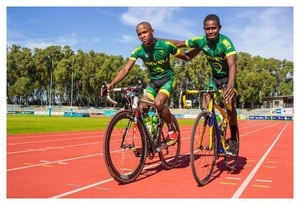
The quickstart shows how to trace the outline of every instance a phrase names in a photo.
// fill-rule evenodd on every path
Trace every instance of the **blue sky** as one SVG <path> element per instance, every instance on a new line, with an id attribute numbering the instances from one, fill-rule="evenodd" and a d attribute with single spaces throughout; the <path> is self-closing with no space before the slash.
<path id="1" fill-rule="evenodd" d="M 69 6 L 65 7 L 29 7 L 7 6 L 7 45 L 15 44 L 33 49 L 34 48 L 44 48 L 51 45 L 69 45 L 75 51 L 81 49 L 87 52 L 91 50 L 98 52 L 103 52 L 112 55 L 121 55 L 126 58 L 128 57 L 134 47 L 140 43 L 135 31 L 136 24 L 142 21 L 149 21 L 152 25 L 155 31 L 155 36 L 159 37 L 184 40 L 191 38 L 198 35 L 203 35 L 203 19 L 207 14 L 214 13 L 220 17 L 222 26 L 221 32 L 231 38 L 238 52 L 240 51 L 249 53 L 253 56 L 259 55 L 266 58 L 274 57 L 281 60 L 285 59 L 293 61 L 294 30 L 293 23 L 293 19 L 294 11 L 292 6 L 272 7 L 170 7 L 139 7 L 135 6 L 131 7 L 109 7 L 105 6 L 91 7 L 73 7 Z"/>

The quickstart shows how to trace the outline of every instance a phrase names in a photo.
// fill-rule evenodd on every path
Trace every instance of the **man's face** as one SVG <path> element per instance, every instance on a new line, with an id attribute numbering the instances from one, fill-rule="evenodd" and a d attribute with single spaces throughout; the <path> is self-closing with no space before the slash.
<path id="1" fill-rule="evenodd" d="M 153 38 L 154 30 L 146 24 L 142 24 L 137 27 L 137 34 L 142 43 L 146 46 L 149 47 L 152 45 L 153 45 Z"/>
<path id="2" fill-rule="evenodd" d="M 208 39 L 212 41 L 216 39 L 218 36 L 221 29 L 221 25 L 218 25 L 218 22 L 214 20 L 209 20 L 204 23 L 204 30 L 206 35 Z"/>

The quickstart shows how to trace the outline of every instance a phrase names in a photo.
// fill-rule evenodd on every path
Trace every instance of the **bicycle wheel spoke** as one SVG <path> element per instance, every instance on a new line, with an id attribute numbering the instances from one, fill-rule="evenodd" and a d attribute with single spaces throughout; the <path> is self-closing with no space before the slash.
<path id="1" fill-rule="evenodd" d="M 193 128 L 191 139 L 190 152 L 191 167 L 192 169 L 193 175 L 198 184 L 202 186 L 208 183 L 210 179 L 213 172 L 216 159 L 216 151 L 215 142 L 211 141 L 210 130 L 208 123 L 206 123 L 207 116 L 205 112 L 201 112 L 198 116 L 195 121 Z"/>
<path id="2" fill-rule="evenodd" d="M 106 133 L 104 147 L 105 161 L 109 171 L 112 176 L 117 181 L 121 183 L 128 183 L 134 181 L 139 175 L 143 168 L 146 157 L 145 140 L 143 136 L 141 123 L 142 122 L 138 121 L 138 129 L 133 129 L 134 123 L 128 122 L 134 120 L 129 116 L 129 111 L 121 111 L 117 116 L 117 113 L 111 121 Z M 137 153 L 139 149 L 140 154 Z"/>
<path id="3" fill-rule="evenodd" d="M 174 115 L 171 115 L 172 119 L 172 122 L 175 128 L 178 135 L 177 142 L 173 145 L 164 147 L 159 154 L 160 159 L 163 166 L 167 169 L 171 169 L 175 167 L 178 161 L 180 152 L 181 142 L 181 136 L 179 126 L 177 121 Z M 161 141 L 165 139 L 164 136 L 167 136 L 167 134 L 168 131 L 165 125 L 162 130 L 161 136 Z"/>

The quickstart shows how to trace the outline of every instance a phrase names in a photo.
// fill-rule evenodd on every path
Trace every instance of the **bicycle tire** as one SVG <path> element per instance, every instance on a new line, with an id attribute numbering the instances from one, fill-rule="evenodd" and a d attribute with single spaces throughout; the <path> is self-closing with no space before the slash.
<path id="1" fill-rule="evenodd" d="M 212 176 L 216 162 L 217 156 L 217 150 L 216 133 L 213 124 L 212 140 L 210 143 L 210 130 L 209 123 L 211 119 L 210 114 L 206 111 L 201 111 L 196 118 L 193 126 L 190 145 L 190 159 L 192 171 L 194 178 L 199 186 L 203 186 L 207 184 L 210 180 Z M 200 145 L 201 134 L 202 136 L 202 142 Z M 209 144 L 212 143 L 210 150 L 209 148 Z"/>
<path id="2" fill-rule="evenodd" d="M 167 146 L 164 148 L 159 152 L 159 156 L 161 163 L 164 168 L 169 170 L 174 168 L 176 166 L 179 159 L 181 144 L 181 137 L 179 125 L 177 120 L 173 114 L 171 114 L 171 119 L 175 129 L 177 129 L 175 131 L 177 132 L 178 136 L 177 142 L 173 145 L 171 146 Z M 164 126 L 163 125 L 161 131 L 160 136 L 160 141 L 162 141 L 166 138 L 163 136 L 167 136 L 168 129 L 163 129 Z M 165 123 L 162 124 L 164 125 Z"/>
<path id="3" fill-rule="evenodd" d="M 121 184 L 125 184 L 130 183 L 136 180 L 142 171 L 145 163 L 147 154 L 147 150 L 145 132 L 140 116 L 137 121 L 137 127 L 135 137 L 133 134 L 134 126 L 134 118 L 132 112 L 128 110 L 122 110 L 115 114 L 110 121 L 104 136 L 104 148 L 103 152 L 106 166 L 110 174 L 115 180 Z M 125 146 L 121 146 L 122 142 L 123 138 Z M 127 131 L 124 129 L 130 125 L 130 127 Z M 138 151 L 134 152 L 135 149 L 141 152 L 139 155 Z"/>
<path id="4" fill-rule="evenodd" d="M 239 151 L 240 141 L 239 132 L 238 123 L 237 126 L 236 134 L 237 144 L 237 152 L 236 156 L 225 155 L 224 158 L 225 164 L 227 168 L 231 171 L 236 169 L 236 167 L 239 155 Z M 230 130 L 231 129 L 227 128 L 228 132 L 228 134 L 226 134 L 228 140 L 229 138 L 230 140 L 231 132 L 230 134 Z"/>

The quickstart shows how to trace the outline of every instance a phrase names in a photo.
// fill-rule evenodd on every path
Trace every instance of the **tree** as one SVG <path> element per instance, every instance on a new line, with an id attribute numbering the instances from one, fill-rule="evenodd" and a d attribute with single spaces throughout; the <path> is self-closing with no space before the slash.
<path id="1" fill-rule="evenodd" d="M 28 99 L 29 95 L 30 97 L 34 86 L 34 82 L 31 80 L 30 76 L 34 76 L 35 74 L 35 69 L 34 62 L 33 62 L 31 50 L 27 48 L 22 48 L 19 46 L 13 45 L 10 50 L 10 53 L 8 53 L 7 58 L 7 88 L 8 96 L 12 96 L 9 98 L 11 98 L 16 95 L 21 96 L 25 99 Z"/>
<path id="2" fill-rule="evenodd" d="M 25 99 L 31 99 L 32 103 L 42 105 L 49 104 L 51 91 L 51 104 L 71 104 L 72 76 L 73 72 L 73 104 L 81 106 L 100 106 L 101 102 L 99 97 L 100 87 L 103 82 L 110 82 L 128 61 L 121 56 L 115 56 L 102 53 L 98 53 L 93 50 L 86 52 L 79 50 L 75 53 L 69 46 L 50 46 L 44 49 L 35 48 L 33 52 L 27 48 L 23 48 L 17 45 L 13 45 L 7 48 L 7 93 L 8 101 L 13 102 L 21 96 Z M 264 98 L 279 95 L 293 95 L 294 64 L 290 61 L 271 58 L 267 59 L 259 56 L 252 56 L 244 51 L 237 54 L 237 74 L 236 79 L 239 87 L 238 91 L 237 102 L 238 107 L 246 108 L 258 106 L 262 105 Z M 179 107 L 180 85 L 186 88 L 203 89 L 207 85 L 211 75 L 211 69 L 206 60 L 204 54 L 199 54 L 189 62 L 184 62 L 174 57 L 171 57 L 171 67 L 175 70 L 176 87 L 168 103 L 174 107 Z M 123 87 L 131 85 L 135 83 L 138 77 L 142 77 L 145 82 L 149 82 L 150 74 L 146 67 L 136 64 L 125 79 L 117 85 Z M 190 96 L 193 100 L 198 96 Z M 118 100 L 121 100 L 122 96 L 118 96 Z"/>

